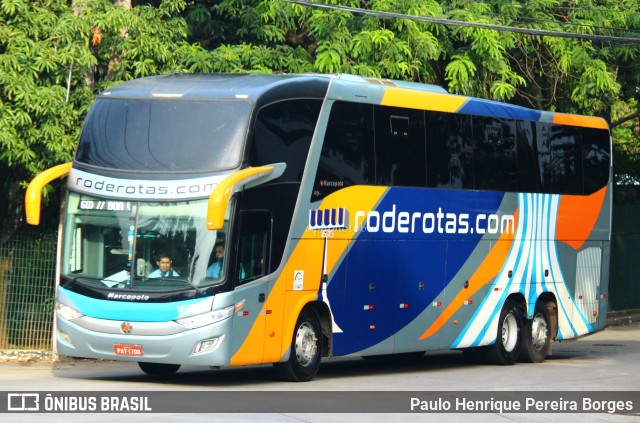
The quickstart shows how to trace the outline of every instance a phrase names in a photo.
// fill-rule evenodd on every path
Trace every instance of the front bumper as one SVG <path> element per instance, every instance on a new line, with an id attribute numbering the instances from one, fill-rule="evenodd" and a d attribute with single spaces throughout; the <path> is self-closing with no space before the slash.
<path id="1" fill-rule="evenodd" d="M 56 315 L 57 323 L 56 341 L 59 354 L 65 356 L 127 361 L 137 361 L 172 364 L 191 365 L 224 366 L 229 365 L 229 339 L 226 339 L 231 327 L 231 317 L 209 325 L 194 329 L 185 328 L 173 321 L 167 322 L 126 322 L 132 330 L 129 334 L 122 333 L 123 321 L 96 319 L 87 316 L 69 321 Z M 135 346 L 134 350 L 143 355 L 122 355 L 116 353 L 115 345 Z M 204 341 L 210 348 L 199 352 L 194 351 L 197 344 Z"/>

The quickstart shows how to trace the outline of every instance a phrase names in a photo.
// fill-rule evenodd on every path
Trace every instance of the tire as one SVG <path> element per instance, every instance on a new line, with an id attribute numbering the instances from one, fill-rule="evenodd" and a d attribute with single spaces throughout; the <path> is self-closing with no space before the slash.
<path id="1" fill-rule="evenodd" d="M 144 372 L 149 375 L 158 376 L 167 376 L 172 375 L 176 373 L 180 367 L 180 365 L 174 364 L 155 363 L 143 362 L 138 362 L 140 369 Z"/>
<path id="2" fill-rule="evenodd" d="M 505 365 L 513 365 L 519 356 L 521 345 L 522 313 L 516 303 L 510 299 L 504 302 L 499 318 L 495 344 L 485 347 L 485 357 L 487 361 L 492 364 Z"/>
<path id="3" fill-rule="evenodd" d="M 274 363 L 275 368 L 283 379 L 287 381 L 298 382 L 303 382 L 312 380 L 318 372 L 321 360 L 323 341 L 320 323 L 316 313 L 311 310 L 306 310 L 301 313 L 296 324 L 290 349 L 290 354 L 289 358 L 286 362 Z"/>
<path id="4" fill-rule="evenodd" d="M 534 363 L 540 363 L 544 361 L 548 353 L 551 341 L 550 326 L 550 318 L 549 311 L 544 304 L 538 303 L 535 307 L 533 319 L 526 319 L 523 326 L 522 335 L 522 344 L 520 358 L 524 361 Z"/>

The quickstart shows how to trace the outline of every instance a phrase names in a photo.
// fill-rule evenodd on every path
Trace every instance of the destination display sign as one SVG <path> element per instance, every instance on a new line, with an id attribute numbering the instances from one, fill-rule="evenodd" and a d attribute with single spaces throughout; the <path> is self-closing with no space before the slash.
<path id="1" fill-rule="evenodd" d="M 86 210 L 109 211 L 132 211 L 132 203 L 127 201 L 86 200 L 80 200 L 79 207 L 80 210 Z"/>

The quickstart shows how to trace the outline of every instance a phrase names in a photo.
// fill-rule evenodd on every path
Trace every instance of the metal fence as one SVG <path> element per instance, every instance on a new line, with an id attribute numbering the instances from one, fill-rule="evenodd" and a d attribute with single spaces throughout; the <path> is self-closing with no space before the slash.
<path id="1" fill-rule="evenodd" d="M 609 310 L 616 311 L 640 309 L 640 202 L 636 201 L 630 202 L 623 202 L 621 198 L 614 206 L 613 211 L 611 252 L 610 286 L 609 293 Z"/>
<path id="2" fill-rule="evenodd" d="M 0 350 L 13 349 L 25 349 L 50 350 L 53 326 L 56 248 L 57 233 L 36 228 L 26 228 L 7 241 L 0 244 Z"/>

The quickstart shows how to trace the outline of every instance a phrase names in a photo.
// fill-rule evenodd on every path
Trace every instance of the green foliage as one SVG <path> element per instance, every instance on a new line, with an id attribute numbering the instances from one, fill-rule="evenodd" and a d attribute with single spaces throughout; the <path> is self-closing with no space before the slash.
<path id="1" fill-rule="evenodd" d="M 70 160 L 78 133 L 79 124 L 87 109 L 89 97 L 83 87 L 79 87 L 77 95 L 67 97 L 66 85 L 69 73 L 74 68 L 89 66 L 95 62 L 82 42 L 87 43 L 88 26 L 70 19 L 71 12 L 64 1 L 32 2 L 13 0 L 2 0 L 0 11 L 0 21 L 5 22 L 0 28 L 0 160 L 6 167 L 13 169 L 11 175 L 23 179 L 31 176 L 47 167 Z"/>
<path id="2" fill-rule="evenodd" d="M 637 111 L 637 88 L 640 84 L 640 43 L 625 44 L 552 37 L 544 37 L 463 26 L 446 26 L 408 19 L 386 19 L 348 12 L 307 7 L 280 0 L 144 0 L 128 2 L 132 7 L 116 7 L 112 0 L 0 0 L 0 170 L 11 170 L 5 182 L 26 181 L 45 168 L 71 159 L 82 121 L 95 94 L 123 80 L 171 72 L 347 72 L 355 74 L 440 84 L 453 93 L 494 99 L 536 108 L 601 116 L 614 121 Z M 325 0 L 325 3 L 418 16 L 555 31 L 640 37 L 640 0 L 606 0 L 563 3 L 556 0 L 492 0 L 484 3 L 471 0 Z M 635 153 L 639 144 L 636 119 L 615 130 L 616 162 L 623 164 L 626 173 L 640 175 L 640 158 Z"/>
<path id="3" fill-rule="evenodd" d="M 449 89 L 455 93 L 463 94 L 471 90 L 471 82 L 476 73 L 477 69 L 473 61 L 466 55 L 453 55 L 445 70 L 446 79 L 449 83 Z"/>

